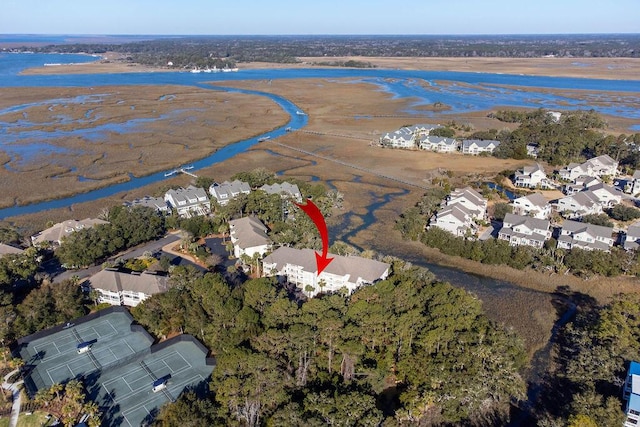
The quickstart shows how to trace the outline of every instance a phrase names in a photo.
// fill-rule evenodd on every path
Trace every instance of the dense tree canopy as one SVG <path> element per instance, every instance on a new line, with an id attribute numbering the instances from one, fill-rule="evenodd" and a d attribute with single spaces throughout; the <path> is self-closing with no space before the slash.
<path id="1" fill-rule="evenodd" d="M 229 286 L 219 274 L 195 275 L 167 293 L 154 296 L 132 310 L 136 319 L 157 336 L 182 331 L 197 335 L 212 350 L 217 360 L 210 386 L 212 395 L 201 404 L 191 400 L 161 411 L 164 420 L 188 406 L 207 409 L 210 419 L 216 418 L 228 425 L 283 425 L 299 420 L 310 425 L 342 424 L 349 425 L 379 425 L 384 418 L 401 422 L 482 424 L 507 417 L 511 401 L 524 398 L 524 383 L 518 372 L 524 362 L 522 345 L 514 336 L 498 328 L 485 317 L 479 302 L 461 290 L 435 280 L 425 271 L 407 267 L 398 262 L 394 266 L 395 273 L 387 280 L 362 288 L 349 297 L 333 294 L 296 304 L 272 279 L 253 279 L 238 287 Z"/>
<path id="2" fill-rule="evenodd" d="M 548 385 L 541 395 L 543 396 L 540 425 L 546 426 L 563 425 L 590 425 L 609 426 L 622 425 L 623 419 L 621 400 L 621 389 L 630 361 L 640 361 L 640 296 L 634 293 L 616 296 L 611 303 L 599 308 L 594 302 L 583 302 L 579 307 L 576 317 L 561 330 L 557 345 L 556 369 L 550 377 Z M 583 420 L 584 424 L 578 424 L 578 420 Z"/>
<path id="3" fill-rule="evenodd" d="M 79 267 L 90 265 L 102 259 L 119 251 L 163 236 L 166 230 L 164 218 L 151 208 L 139 206 L 131 208 L 116 206 L 109 211 L 108 219 L 110 224 L 103 224 L 87 229 L 79 230 L 66 237 L 56 253 L 61 262 L 66 265 Z"/>

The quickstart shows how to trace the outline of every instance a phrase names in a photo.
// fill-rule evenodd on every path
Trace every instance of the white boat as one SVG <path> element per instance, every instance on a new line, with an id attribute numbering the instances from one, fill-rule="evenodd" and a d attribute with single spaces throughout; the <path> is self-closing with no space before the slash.
<path id="1" fill-rule="evenodd" d="M 300 111 L 296 111 L 296 114 L 299 115 L 306 115 L 306 113 Z"/>
<path id="2" fill-rule="evenodd" d="M 260 139 L 259 137 L 258 142 L 262 142 L 267 140 L 270 139 L 270 136 L 266 136 L 261 138 Z"/>
<path id="3" fill-rule="evenodd" d="M 195 68 L 191 70 L 191 73 L 199 73 L 202 71 L 199 69 Z"/>
<path id="4" fill-rule="evenodd" d="M 203 71 L 206 73 L 210 73 L 213 71 L 209 68 L 208 68 Z"/>

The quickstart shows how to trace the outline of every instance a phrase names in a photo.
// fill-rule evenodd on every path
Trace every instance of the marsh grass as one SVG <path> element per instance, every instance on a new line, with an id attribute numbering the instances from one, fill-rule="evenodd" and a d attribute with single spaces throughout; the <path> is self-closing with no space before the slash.
<path id="1" fill-rule="evenodd" d="M 48 139 L 47 143 L 66 150 L 69 154 L 35 153 L 29 158 L 11 157 L 5 152 L 0 152 L 0 161 L 5 167 L 0 169 L 0 181 L 3 185 L 3 193 L 0 197 L 0 207 L 65 197 L 127 180 L 129 173 L 140 176 L 176 167 L 207 156 L 223 146 L 255 135 L 286 123 L 287 115 L 270 100 L 258 96 L 235 93 L 223 93 L 204 89 L 172 86 L 141 86 L 137 87 L 100 87 L 100 102 L 74 103 L 51 99 L 71 99 L 77 96 L 92 94 L 92 88 L 7 88 L 7 97 L 0 101 L 0 106 L 45 102 L 47 104 L 28 107 L 18 112 L 4 114 L 0 119 L 10 122 L 24 120 L 23 112 L 35 126 L 31 129 L 49 132 L 54 130 L 61 131 L 125 123 L 130 120 L 149 119 L 129 131 L 119 132 L 117 127 L 105 132 L 96 141 L 80 137 Z M 37 141 L 28 138 L 18 143 L 24 146 Z M 60 114 L 72 120 L 68 124 L 59 118 Z M 162 100 L 167 93 L 175 96 L 170 99 Z M 23 132 L 18 128 L 14 133 Z"/>

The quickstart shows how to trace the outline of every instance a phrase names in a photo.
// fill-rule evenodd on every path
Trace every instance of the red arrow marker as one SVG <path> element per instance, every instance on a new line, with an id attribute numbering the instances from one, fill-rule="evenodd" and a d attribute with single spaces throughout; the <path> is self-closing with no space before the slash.
<path id="1" fill-rule="evenodd" d="M 329 244 L 328 239 L 328 232 L 325 220 L 320 210 L 312 201 L 308 199 L 306 204 L 302 204 L 294 203 L 307 214 L 317 227 L 322 241 L 322 256 L 317 252 L 315 253 L 317 266 L 318 275 L 328 266 L 333 259 L 327 257 Z"/>

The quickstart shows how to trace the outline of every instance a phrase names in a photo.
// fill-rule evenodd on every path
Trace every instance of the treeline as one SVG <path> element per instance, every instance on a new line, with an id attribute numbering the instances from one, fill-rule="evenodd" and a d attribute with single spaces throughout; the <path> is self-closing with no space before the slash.
<path id="1" fill-rule="evenodd" d="M 378 57 L 507 57 L 532 58 L 552 55 L 559 57 L 640 57 L 640 36 L 636 34 L 619 34 L 611 35 L 599 34 L 595 35 L 476 35 L 436 36 L 422 35 L 400 36 L 396 35 L 364 36 L 355 35 L 343 36 L 223 36 L 175 37 L 116 44 L 64 44 L 36 48 L 27 46 L 23 49 L 50 52 L 83 52 L 100 54 L 109 51 L 120 52 L 129 55 L 134 61 L 152 65 L 166 65 L 169 60 L 176 65 L 187 66 L 208 58 L 233 63 L 256 61 L 289 63 L 298 62 L 299 57 L 369 56 Z"/>
<path id="2" fill-rule="evenodd" d="M 622 386 L 630 361 L 640 361 L 640 296 L 636 294 L 617 295 L 607 306 L 601 307 L 584 295 L 572 295 L 572 299 L 579 299 L 578 310 L 575 318 L 561 329 L 555 346 L 554 369 L 540 394 L 541 400 L 538 410 L 540 417 L 538 425 L 543 427 L 568 426 L 572 427 L 585 426 L 611 426 L 622 425 L 624 421 L 621 402 Z"/>
<path id="3" fill-rule="evenodd" d="M 89 302 L 85 297 L 79 284 L 74 279 L 55 284 L 45 283 L 37 287 L 18 292 L 9 292 L 3 293 L 4 300 L 0 305 L 0 340 L 7 340 L 6 344 L 13 340 L 68 321 L 87 314 Z"/>
<path id="4" fill-rule="evenodd" d="M 537 158 L 552 165 L 563 165 L 573 162 L 582 162 L 593 157 L 606 154 L 619 161 L 621 166 L 627 166 L 630 170 L 640 168 L 640 154 L 638 150 L 640 143 L 640 133 L 629 135 L 622 134 L 618 136 L 608 135 L 603 132 L 607 123 L 594 111 L 563 111 L 560 120 L 556 122 L 544 109 L 532 111 L 498 111 L 490 114 L 491 117 L 507 122 L 520 124 L 518 128 L 512 131 L 505 129 L 499 131 L 495 129 L 475 133 L 470 137 L 484 139 L 495 139 L 501 142 L 494 152 L 494 157 L 524 159 L 528 157 L 526 145 L 537 144 L 538 152 Z"/>
<path id="5" fill-rule="evenodd" d="M 94 227 L 77 231 L 64 238 L 63 242 L 57 250 L 56 254 L 62 264 L 77 268 L 90 265 L 122 250 L 163 236 L 166 232 L 164 218 L 153 209 L 139 206 L 131 208 L 116 206 L 109 210 L 107 219 L 109 224 L 100 224 Z"/>
<path id="6" fill-rule="evenodd" d="M 181 425 L 205 421 L 205 425 L 361 425 L 376 426 L 382 423 L 428 425 L 505 425 L 511 404 L 525 397 L 525 384 L 519 373 L 525 360 L 521 341 L 489 321 L 483 313 L 480 302 L 462 290 L 434 280 L 430 273 L 394 261 L 392 274 L 387 280 L 362 288 L 349 297 L 334 294 L 295 303 L 272 278 L 250 280 L 237 287 L 229 285 L 220 275 L 209 273 L 202 275 L 187 269 L 176 275 L 176 285 L 167 293 L 155 295 L 131 310 L 137 321 L 159 337 L 182 331 L 196 335 L 215 355 L 217 362 L 210 385 L 211 393 L 201 397 L 187 393 L 175 403 L 165 406 L 158 415 L 157 425 Z"/>

